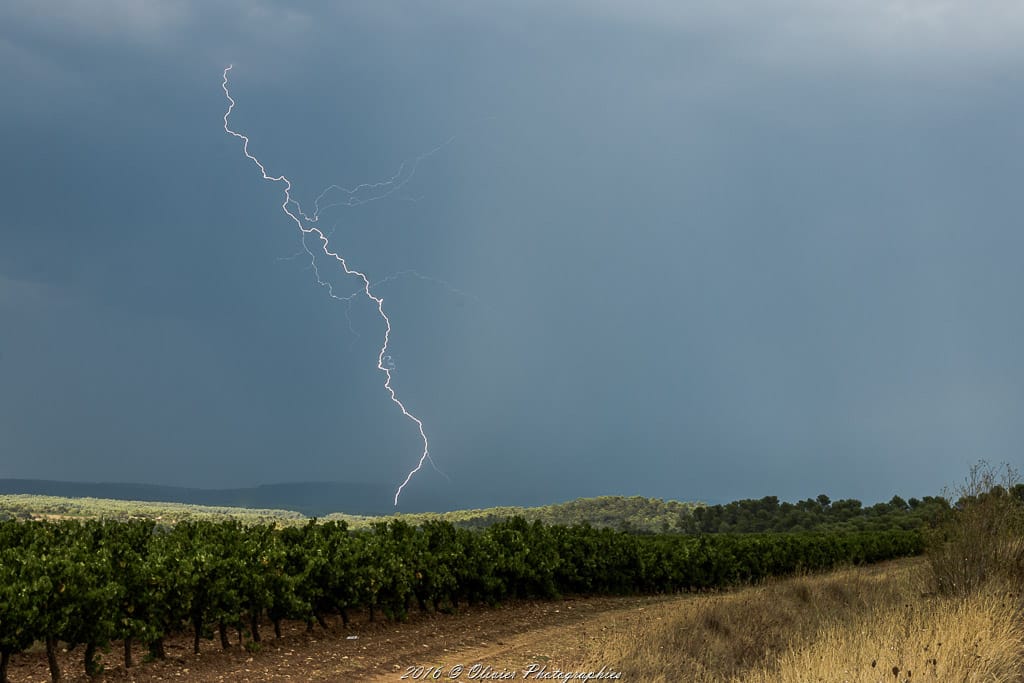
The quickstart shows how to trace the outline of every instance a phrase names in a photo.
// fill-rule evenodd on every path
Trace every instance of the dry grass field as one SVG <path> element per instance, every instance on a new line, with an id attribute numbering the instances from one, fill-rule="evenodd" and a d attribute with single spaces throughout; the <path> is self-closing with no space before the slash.
<path id="1" fill-rule="evenodd" d="M 1021 595 L 996 582 L 966 596 L 941 596 L 932 591 L 929 563 L 922 559 L 866 568 L 853 568 L 829 574 L 782 580 L 729 593 L 664 604 L 649 609 L 627 629 L 597 647 L 593 658 L 579 666 L 585 669 L 614 661 L 626 680 L 656 683 L 682 680 L 703 682 L 748 681 L 752 682 L 1001 681 L 1020 681 L 1024 675 L 1024 630 Z"/>

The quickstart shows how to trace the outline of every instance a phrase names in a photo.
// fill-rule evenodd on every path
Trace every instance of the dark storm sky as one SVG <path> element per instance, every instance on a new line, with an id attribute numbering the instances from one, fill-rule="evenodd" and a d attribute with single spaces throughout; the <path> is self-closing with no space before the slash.
<path id="1" fill-rule="evenodd" d="M 979 458 L 1019 465 L 1024 444 L 1024 267 L 1024 11 L 1018 3 L 973 0 L 747 1 L 724 3 L 527 2 L 353 3 L 184 2 L 7 0 L 0 13 L 0 476 L 220 487 L 321 480 L 400 482 L 418 456 L 418 434 L 388 400 L 374 362 L 384 327 L 365 297 L 346 309 L 313 282 L 296 230 L 281 211 L 281 186 L 265 182 L 222 126 L 221 69 L 232 62 L 233 122 L 272 174 L 287 174 L 305 207 L 326 185 L 384 181 L 406 160 L 456 139 L 420 163 L 411 181 L 382 201 L 323 212 L 334 246 L 375 281 L 411 268 L 432 280 L 403 276 L 378 285 L 393 323 L 394 388 L 425 425 L 441 475 L 426 469 L 408 487 L 410 504 L 439 508 L 552 502 L 585 495 L 622 494 L 713 501 L 773 495 L 792 500 L 822 493 L 871 501 L 940 492 Z M 358 287 L 322 260 L 321 269 L 345 295 Z"/>

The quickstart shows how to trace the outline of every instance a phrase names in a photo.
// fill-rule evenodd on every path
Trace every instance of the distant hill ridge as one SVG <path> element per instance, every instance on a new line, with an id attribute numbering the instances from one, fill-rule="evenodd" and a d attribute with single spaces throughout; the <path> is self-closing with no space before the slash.
<path id="1" fill-rule="evenodd" d="M 0 479 L 0 495 L 25 494 L 74 498 L 91 498 L 130 501 L 161 502 L 216 507 L 275 509 L 295 511 L 307 516 L 320 516 L 342 511 L 358 515 L 376 515 L 389 514 L 395 509 L 389 504 L 394 491 L 385 485 L 347 482 L 317 482 L 272 484 L 246 488 L 218 489 L 206 489 L 127 483 L 88 483 L 27 479 Z"/>
<path id="2" fill-rule="evenodd" d="M 466 528 L 480 528 L 513 516 L 555 524 L 587 523 L 594 526 L 645 532 L 675 531 L 696 504 L 641 497 L 602 496 L 537 507 L 498 507 L 438 513 L 396 513 L 389 504 L 391 490 L 363 491 L 358 484 L 281 484 L 242 489 L 200 489 L 134 484 L 78 483 L 37 480 L 0 479 L 0 516 L 108 517 L 113 518 L 145 517 L 169 520 L 230 517 L 253 521 L 301 522 L 313 516 L 345 521 L 354 527 L 364 527 L 376 521 L 399 519 L 415 524 L 428 520 L 444 520 Z M 347 510 L 364 510 L 355 514 L 336 511 L 342 506 Z"/>
<path id="3" fill-rule="evenodd" d="M 608 527 L 620 530 L 651 533 L 680 531 L 682 522 L 699 503 L 690 503 L 637 496 L 599 496 L 600 497 L 581 498 L 566 502 L 536 507 L 523 507 L 513 506 L 463 510 L 441 513 L 403 514 L 386 517 L 402 519 L 411 523 L 420 523 L 431 519 L 451 522 L 457 526 L 472 528 L 481 528 L 511 517 L 520 516 L 529 521 L 540 521 L 546 524 L 558 524 L 569 525 L 586 523 L 596 527 Z M 331 514 L 326 519 L 341 519 L 357 525 L 366 520 L 343 514 Z"/>
<path id="4" fill-rule="evenodd" d="M 0 479 L 0 517 L 101 517 L 119 519 L 146 517 L 170 522 L 198 518 L 217 519 L 234 518 L 249 522 L 302 523 L 311 516 L 347 522 L 353 528 L 364 528 L 376 522 L 399 519 L 416 525 L 432 519 L 447 521 L 461 527 L 480 528 L 515 515 L 553 525 L 582 523 L 637 533 L 749 533 L 819 531 L 872 531 L 934 527 L 950 510 L 950 502 L 941 496 L 904 499 L 896 495 L 889 501 L 866 506 L 856 499 L 832 500 L 824 494 L 793 503 L 780 501 L 776 496 L 734 501 L 720 506 L 640 497 L 602 496 L 537 507 L 498 507 L 438 513 L 393 513 L 390 488 L 347 483 L 281 484 L 242 489 L 211 490 L 125 484 L 96 484 Z M 1015 487 L 1012 493 L 1024 499 L 1024 484 Z"/>

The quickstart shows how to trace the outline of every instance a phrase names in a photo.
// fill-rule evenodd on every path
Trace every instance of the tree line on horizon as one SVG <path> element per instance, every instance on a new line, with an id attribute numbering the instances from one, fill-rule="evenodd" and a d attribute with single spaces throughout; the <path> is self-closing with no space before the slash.
<path id="1" fill-rule="evenodd" d="M 889 501 L 866 506 L 856 499 L 831 500 L 826 494 L 794 503 L 782 501 L 776 496 L 739 500 L 724 504 L 708 505 L 641 497 L 609 496 L 579 499 L 565 503 L 529 508 L 500 508 L 460 511 L 440 514 L 402 515 L 401 519 L 415 523 L 437 518 L 463 528 L 484 528 L 514 516 L 550 524 L 585 524 L 638 534 L 659 534 L 780 533 L 817 531 L 835 532 L 906 530 L 934 527 L 950 512 L 950 501 L 938 496 L 905 499 L 896 495 Z"/>
<path id="2" fill-rule="evenodd" d="M 897 495 L 887 502 L 882 502 L 866 507 L 858 499 L 844 499 L 832 501 L 826 494 L 793 503 L 781 501 L 775 496 L 734 501 L 724 505 L 698 506 L 680 517 L 677 532 L 689 534 L 716 533 L 750 533 L 820 531 L 877 531 L 897 529 L 917 529 L 937 526 L 948 514 L 951 507 L 947 499 L 937 496 L 928 496 L 906 500 Z"/>

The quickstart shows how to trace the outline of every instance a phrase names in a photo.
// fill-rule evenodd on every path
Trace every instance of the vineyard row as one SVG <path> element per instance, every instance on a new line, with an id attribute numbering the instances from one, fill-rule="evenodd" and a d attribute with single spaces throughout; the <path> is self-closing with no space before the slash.
<path id="1" fill-rule="evenodd" d="M 495 603 L 514 598 L 555 598 L 563 594 L 655 593 L 710 589 L 806 570 L 821 570 L 849 563 L 869 563 L 923 552 L 924 542 L 917 531 L 690 536 L 640 536 L 584 526 L 554 526 L 515 518 L 474 532 L 443 522 L 429 522 L 417 527 L 402 522 L 378 523 L 369 531 L 351 532 L 343 522 L 313 522 L 301 527 L 246 526 L 236 522 L 183 522 L 171 527 L 148 521 L 0 522 L 0 681 L 5 682 L 9 657 L 40 641 L 46 643 L 54 678 L 58 678 L 56 643 L 84 644 L 86 673 L 97 671 L 96 649 L 123 639 L 128 667 L 132 641 L 147 643 L 153 657 L 163 657 L 163 637 L 190 629 L 197 653 L 202 639 L 218 635 L 226 647 L 228 629 L 247 630 L 253 642 L 261 641 L 260 623 L 267 618 L 279 635 L 282 619 L 302 619 L 312 628 L 333 613 L 347 623 L 353 610 L 366 610 L 371 618 L 403 619 L 410 609 L 448 611 L 464 603 Z"/>

